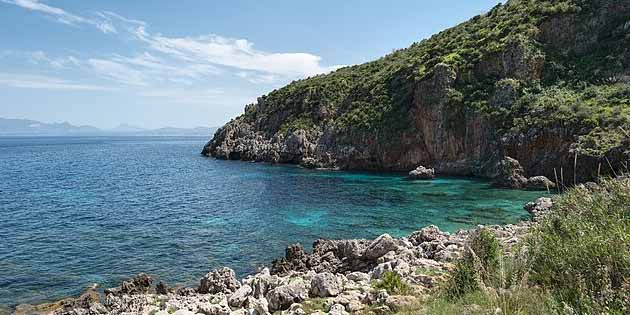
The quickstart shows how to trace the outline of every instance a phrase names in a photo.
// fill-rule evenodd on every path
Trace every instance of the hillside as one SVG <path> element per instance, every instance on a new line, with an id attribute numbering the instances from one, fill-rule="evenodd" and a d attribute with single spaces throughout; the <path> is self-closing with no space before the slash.
<path id="1" fill-rule="evenodd" d="M 277 163 L 297 163 L 310 167 L 407 171 L 419 165 L 435 167 L 438 174 L 469 175 L 491 178 L 502 176 L 506 164 L 517 170 L 519 161 L 526 176 L 544 175 L 552 179 L 557 176 L 568 182 L 589 180 L 599 174 L 621 169 L 628 158 L 628 137 L 624 130 L 630 130 L 630 4 L 627 0 L 512 0 L 466 22 L 372 62 L 340 69 L 332 73 L 294 82 L 259 98 L 257 102 L 246 106 L 244 114 L 234 119 L 218 130 L 211 141 L 204 147 L 203 154 L 223 159 L 265 161 Z"/>

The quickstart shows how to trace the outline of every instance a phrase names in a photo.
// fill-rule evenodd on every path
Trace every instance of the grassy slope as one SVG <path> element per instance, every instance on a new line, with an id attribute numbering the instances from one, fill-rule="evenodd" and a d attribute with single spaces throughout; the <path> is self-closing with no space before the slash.
<path id="1" fill-rule="evenodd" d="M 619 143 L 618 127 L 630 125 L 630 88 L 627 83 L 615 83 L 613 75 L 628 68 L 630 37 L 626 32 L 605 37 L 596 49 L 577 55 L 573 54 L 565 55 L 543 46 L 538 40 L 540 33 L 539 25 L 552 16 L 578 14 L 580 22 L 595 12 L 594 3 L 601 0 L 512 0 L 506 5 L 495 7 L 487 13 L 406 48 L 369 63 L 340 69 L 332 73 L 294 82 L 263 97 L 265 106 L 263 110 L 247 110 L 242 119 L 255 123 L 259 128 L 270 134 L 301 128 L 315 128 L 324 124 L 335 126 L 339 132 L 364 131 L 394 131 L 408 126 L 407 113 L 411 105 L 415 84 L 431 76 L 435 65 L 442 63 L 450 64 L 459 74 L 456 86 L 449 94 L 449 106 L 454 114 L 471 110 L 480 111 L 490 119 L 504 135 L 518 135 L 534 127 L 567 127 L 581 130 L 585 138 L 579 142 L 583 152 L 597 155 Z M 499 82 L 502 78 L 492 75 L 480 76 L 478 66 L 483 60 L 491 60 L 515 42 L 522 46 L 530 58 L 545 57 L 543 80 L 529 81 L 510 80 L 506 82 Z M 499 108 L 489 105 L 489 100 L 497 84 L 515 84 L 520 99 L 511 108 Z M 593 139 L 604 140 L 593 145 Z"/>

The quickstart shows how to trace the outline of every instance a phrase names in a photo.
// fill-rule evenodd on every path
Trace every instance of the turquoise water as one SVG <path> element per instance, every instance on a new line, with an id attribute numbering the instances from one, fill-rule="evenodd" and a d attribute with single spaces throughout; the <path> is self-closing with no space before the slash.
<path id="1" fill-rule="evenodd" d="M 283 254 L 286 245 L 300 241 L 308 247 L 317 238 L 371 238 L 386 232 L 401 237 L 430 223 L 450 232 L 480 224 L 501 224 L 515 222 L 526 215 L 522 204 L 538 197 L 541 193 L 494 189 L 486 182 L 468 178 L 443 178 L 432 181 L 408 181 L 400 174 L 388 174 L 305 170 L 298 167 L 215 160 L 203 157 L 199 153 L 207 138 L 139 138 L 0 138 L 0 264 L 0 308 L 17 304 L 47 301 L 79 293 L 84 286 L 96 282 L 109 287 L 138 272 L 146 272 L 170 283 L 194 284 L 209 269 L 225 265 L 234 268 L 241 276 Z"/>

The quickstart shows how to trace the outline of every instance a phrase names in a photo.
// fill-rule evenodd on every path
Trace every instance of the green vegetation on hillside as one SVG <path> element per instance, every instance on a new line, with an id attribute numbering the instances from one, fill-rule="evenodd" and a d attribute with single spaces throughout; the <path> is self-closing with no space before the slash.
<path id="1" fill-rule="evenodd" d="M 453 126 L 458 126 L 457 119 L 473 111 L 480 112 L 497 125 L 505 135 L 515 135 L 532 126 L 543 127 L 557 126 L 574 127 L 588 127 L 575 130 L 587 137 L 602 137 L 607 139 L 605 147 L 591 146 L 589 141 L 582 141 L 583 150 L 594 155 L 602 154 L 606 148 L 617 144 L 616 127 L 630 125 L 627 96 L 629 88 L 627 83 L 614 84 L 630 64 L 630 33 L 616 29 L 625 20 L 611 21 L 598 36 L 597 48 L 564 52 L 562 47 L 548 47 L 541 42 L 541 25 L 553 17 L 576 16 L 568 23 L 572 28 L 586 30 L 590 26 L 579 24 L 595 17 L 597 9 L 605 4 L 606 0 L 512 0 L 466 22 L 372 62 L 340 69 L 332 73 L 294 82 L 263 97 L 264 106 L 255 111 L 247 111 L 243 118 L 270 134 L 304 128 L 316 129 L 324 125 L 332 126 L 340 133 L 375 131 L 382 133 L 408 128 L 409 111 L 413 103 L 415 88 L 419 82 L 430 80 L 437 64 L 446 64 L 457 72 L 457 79 L 448 96 L 448 106 Z M 490 99 L 507 75 L 516 88 L 518 99 L 514 107 L 496 107 Z M 505 74 L 500 62 L 512 54 L 518 54 L 518 60 L 526 62 L 510 74 Z M 552 31 L 560 35 L 568 30 L 560 28 Z M 531 72 L 542 71 L 540 81 Z"/>

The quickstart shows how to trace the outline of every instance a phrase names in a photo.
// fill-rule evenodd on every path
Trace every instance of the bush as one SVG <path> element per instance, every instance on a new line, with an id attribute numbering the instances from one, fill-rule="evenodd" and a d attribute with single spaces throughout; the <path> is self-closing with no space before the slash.
<path id="1" fill-rule="evenodd" d="M 447 297 L 454 299 L 460 298 L 469 293 L 479 290 L 482 283 L 490 280 L 491 276 L 497 268 L 501 254 L 499 243 L 494 234 L 486 229 L 481 229 L 472 238 L 470 242 L 468 251 L 463 259 L 457 263 L 455 269 L 446 285 L 445 290 Z"/>
<path id="2" fill-rule="evenodd" d="M 387 271 L 382 275 L 381 279 L 372 286 L 377 289 L 385 289 L 389 294 L 394 295 L 406 295 L 411 294 L 411 289 L 408 284 L 403 281 L 402 280 L 400 275 L 394 272 Z"/>
<path id="3" fill-rule="evenodd" d="M 534 254 L 532 279 L 535 283 L 551 290 L 558 301 L 569 306 L 578 314 L 606 313 L 611 314 L 630 314 L 630 180 L 624 180 L 606 180 L 601 182 L 598 188 L 593 191 L 578 187 L 570 190 L 556 201 L 553 211 L 532 234 L 529 244 Z"/>

